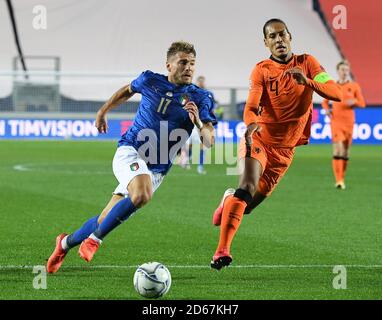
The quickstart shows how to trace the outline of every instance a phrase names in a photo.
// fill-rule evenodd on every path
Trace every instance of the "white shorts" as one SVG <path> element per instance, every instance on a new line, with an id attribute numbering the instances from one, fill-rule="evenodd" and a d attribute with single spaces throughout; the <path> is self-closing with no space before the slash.
<path id="1" fill-rule="evenodd" d="M 119 183 L 113 194 L 118 194 L 126 196 L 128 195 L 127 187 L 133 178 L 139 175 L 147 174 L 151 177 L 153 192 L 157 189 L 163 180 L 165 176 L 160 173 L 155 173 L 149 170 L 145 162 L 134 148 L 130 146 L 120 146 L 117 150 L 113 159 L 113 172 Z"/>

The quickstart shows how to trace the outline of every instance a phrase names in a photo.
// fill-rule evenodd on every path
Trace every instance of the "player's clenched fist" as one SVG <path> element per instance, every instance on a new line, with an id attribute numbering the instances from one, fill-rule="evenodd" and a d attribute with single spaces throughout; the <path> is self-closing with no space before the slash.
<path id="1" fill-rule="evenodd" d="M 192 101 L 188 101 L 183 108 L 185 110 L 189 113 L 189 116 L 192 122 L 199 128 L 201 127 L 201 121 L 199 117 L 199 110 L 195 103 Z"/>
<path id="2" fill-rule="evenodd" d="M 293 67 L 295 68 L 291 68 L 285 71 L 285 74 L 290 74 L 298 84 L 306 85 L 308 81 L 302 69 L 298 67 Z"/>

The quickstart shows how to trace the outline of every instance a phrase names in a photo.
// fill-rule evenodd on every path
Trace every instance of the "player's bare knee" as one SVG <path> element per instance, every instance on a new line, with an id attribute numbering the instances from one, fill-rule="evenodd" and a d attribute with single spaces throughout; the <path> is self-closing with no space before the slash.
<path id="1" fill-rule="evenodd" d="M 100 224 L 102 223 L 105 217 L 105 215 L 104 217 L 102 213 L 98 218 L 97 223 Z"/>
<path id="2" fill-rule="evenodd" d="M 108 212 L 105 208 L 99 216 L 98 219 L 98 224 L 101 224 L 105 218 L 107 216 Z"/>
<path id="3" fill-rule="evenodd" d="M 255 183 L 251 182 L 245 182 L 240 184 L 239 189 L 245 190 L 247 192 L 253 197 L 256 191 L 257 187 L 257 185 Z"/>
<path id="4" fill-rule="evenodd" d="M 139 192 L 132 195 L 131 196 L 130 198 L 132 202 L 136 208 L 140 208 L 147 204 L 151 199 L 152 197 L 152 193 L 147 191 L 145 193 L 145 191 L 143 192 Z"/>

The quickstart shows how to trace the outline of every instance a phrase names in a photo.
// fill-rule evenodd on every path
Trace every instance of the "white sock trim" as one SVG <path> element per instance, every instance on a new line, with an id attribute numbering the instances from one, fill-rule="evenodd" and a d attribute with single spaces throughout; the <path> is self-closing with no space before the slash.
<path id="1" fill-rule="evenodd" d="M 67 244 L 67 241 L 68 235 L 64 237 L 61 241 L 61 246 L 64 251 L 68 251 L 70 249 Z"/>
<path id="2" fill-rule="evenodd" d="M 99 243 L 100 244 L 102 244 L 102 240 L 98 238 L 93 234 L 95 233 L 93 233 L 88 237 Z"/>

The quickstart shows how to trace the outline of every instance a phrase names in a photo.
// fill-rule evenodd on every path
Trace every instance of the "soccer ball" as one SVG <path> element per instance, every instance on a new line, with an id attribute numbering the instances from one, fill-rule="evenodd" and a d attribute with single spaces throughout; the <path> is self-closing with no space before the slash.
<path id="1" fill-rule="evenodd" d="M 149 262 L 143 264 L 139 266 L 135 272 L 133 281 L 135 290 L 142 296 L 146 298 L 158 298 L 164 295 L 169 291 L 171 284 L 171 275 L 169 271 L 163 264 L 156 262 Z"/>

